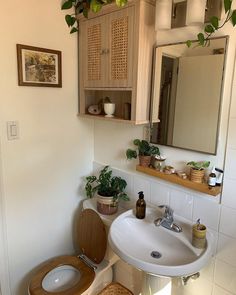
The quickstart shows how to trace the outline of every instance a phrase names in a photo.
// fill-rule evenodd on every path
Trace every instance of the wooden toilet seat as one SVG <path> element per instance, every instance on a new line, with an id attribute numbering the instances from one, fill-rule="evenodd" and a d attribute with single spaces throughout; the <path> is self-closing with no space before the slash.
<path id="1" fill-rule="evenodd" d="M 79 295 L 88 289 L 94 280 L 95 276 L 94 270 L 85 264 L 79 257 L 75 256 L 60 256 L 45 262 L 34 276 L 31 281 L 29 287 L 29 295 Z M 107 242 L 107 236 L 105 227 L 99 215 L 94 211 L 90 209 L 86 209 L 81 212 L 77 225 L 77 243 L 81 250 L 83 254 L 96 264 L 99 264 L 104 258 L 106 250 Z M 79 270 L 81 276 L 79 282 L 71 288 L 67 290 L 59 292 L 49 292 L 42 288 L 42 282 L 44 278 L 49 272 L 58 267 L 64 265 L 68 265 L 73 267 Z"/>
<path id="2" fill-rule="evenodd" d="M 43 265 L 34 276 L 31 281 L 29 287 L 29 293 L 32 295 L 56 295 L 54 294 L 61 295 L 79 295 L 86 291 L 92 283 L 95 277 L 95 272 L 82 261 L 82 260 L 75 256 L 60 256 L 50 260 L 43 264 Z M 42 282 L 45 276 L 53 269 L 64 265 L 68 265 L 73 267 L 79 270 L 81 276 L 79 282 L 71 288 L 67 290 L 60 292 L 49 292 L 43 289 Z"/>

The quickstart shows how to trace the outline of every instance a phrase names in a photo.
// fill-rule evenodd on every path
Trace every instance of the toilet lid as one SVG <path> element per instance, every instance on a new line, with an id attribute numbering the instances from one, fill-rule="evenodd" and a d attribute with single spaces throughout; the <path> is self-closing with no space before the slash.
<path id="1" fill-rule="evenodd" d="M 90 209 L 85 209 L 80 215 L 78 220 L 77 229 L 77 240 L 78 244 L 84 255 L 85 255 L 95 263 L 100 263 L 104 258 L 106 250 L 107 244 L 107 236 L 105 226 L 100 217 L 94 210 Z"/>

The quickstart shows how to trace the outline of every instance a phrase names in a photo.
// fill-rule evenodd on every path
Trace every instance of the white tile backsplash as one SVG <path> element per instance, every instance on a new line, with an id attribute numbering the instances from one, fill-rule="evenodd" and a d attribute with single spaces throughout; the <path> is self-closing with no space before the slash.
<path id="1" fill-rule="evenodd" d="M 171 190 L 170 195 L 170 207 L 174 210 L 174 214 L 181 216 L 189 220 L 192 220 L 193 201 L 193 197 L 183 191 L 173 190 Z"/>
<path id="2" fill-rule="evenodd" d="M 225 177 L 224 180 L 223 190 L 222 195 L 222 204 L 228 207 L 230 207 L 234 209 L 236 209 L 236 178 L 235 180 L 229 179 Z"/>
<path id="3" fill-rule="evenodd" d="M 143 191 L 144 195 L 144 200 L 145 198 L 146 202 L 150 202 L 150 181 L 146 180 L 148 179 L 141 176 L 135 174 L 133 177 L 133 183 L 132 194 L 134 197 L 134 198 L 138 199 L 138 192 Z"/>
<path id="4" fill-rule="evenodd" d="M 219 220 L 220 210 L 220 206 L 219 204 L 207 199 L 203 199 L 196 197 L 193 202 L 194 203 L 193 208 L 193 220 L 194 222 L 198 219 L 200 218 L 202 223 L 214 230 L 218 231 Z"/>
<path id="5" fill-rule="evenodd" d="M 229 123 L 228 141 L 228 143 L 227 144 L 229 148 L 236 149 L 236 138 L 235 134 L 236 124 L 236 118 L 230 118 Z"/>
<path id="6" fill-rule="evenodd" d="M 224 289 L 223 289 L 220 287 L 216 285 L 215 285 L 213 289 L 213 294 L 211 295 L 232 295 L 234 294 L 227 291 Z"/>
<path id="7" fill-rule="evenodd" d="M 235 295 L 236 293 L 236 267 L 234 267 L 218 259 L 216 259 L 215 276 L 215 283 L 227 291 L 230 292 Z"/>
<path id="8" fill-rule="evenodd" d="M 231 238 L 222 234 L 219 234 L 219 237 L 217 251 L 217 258 L 225 262 L 230 264 L 235 267 L 236 267 L 236 239 Z"/>
<path id="9" fill-rule="evenodd" d="M 225 206 L 221 206 L 221 215 L 220 226 L 219 231 L 222 233 L 234 238 L 236 238 L 236 210 L 234 209 L 229 208 Z"/>
<path id="10" fill-rule="evenodd" d="M 234 149 L 228 148 L 227 151 L 226 155 L 225 172 L 225 177 L 229 178 L 230 179 L 236 179 L 236 164 L 235 166 L 236 160 L 236 149 Z"/>
<path id="11" fill-rule="evenodd" d="M 169 187 L 162 184 L 161 183 L 152 181 L 151 184 L 150 201 L 152 204 L 157 206 L 162 205 L 169 205 L 170 199 L 170 189 Z"/>

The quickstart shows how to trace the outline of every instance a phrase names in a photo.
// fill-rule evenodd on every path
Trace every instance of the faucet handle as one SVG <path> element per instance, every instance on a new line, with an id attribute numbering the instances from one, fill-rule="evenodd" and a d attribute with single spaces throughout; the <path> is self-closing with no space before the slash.
<path id="1" fill-rule="evenodd" d="M 161 205 L 157 207 L 162 208 L 166 209 L 165 210 L 165 216 L 170 218 L 171 217 L 172 219 L 173 215 L 173 209 L 172 209 L 167 205 Z"/>

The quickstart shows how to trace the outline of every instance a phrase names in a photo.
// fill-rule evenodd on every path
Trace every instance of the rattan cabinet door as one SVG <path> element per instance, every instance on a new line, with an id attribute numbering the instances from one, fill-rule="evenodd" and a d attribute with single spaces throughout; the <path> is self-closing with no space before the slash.
<path id="1" fill-rule="evenodd" d="M 83 55 L 82 64 L 84 71 L 83 70 L 84 78 L 84 87 L 105 87 L 107 79 L 106 72 L 105 68 L 107 67 L 106 63 L 107 63 L 105 59 L 107 58 L 106 54 L 106 50 L 107 46 L 105 43 L 106 33 L 105 34 L 106 26 L 106 17 L 102 17 L 104 16 L 89 20 L 83 23 L 83 35 L 80 42 L 83 42 Z"/>
<path id="2" fill-rule="evenodd" d="M 108 30 L 109 42 L 107 54 L 108 58 L 108 76 L 107 87 L 132 87 L 132 63 L 133 59 L 132 55 L 133 47 L 134 23 L 134 7 L 130 7 L 116 12 L 114 12 L 108 15 Z"/>

